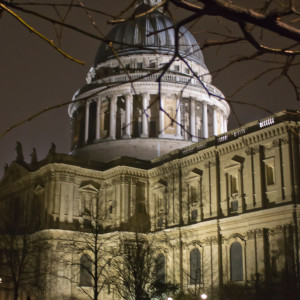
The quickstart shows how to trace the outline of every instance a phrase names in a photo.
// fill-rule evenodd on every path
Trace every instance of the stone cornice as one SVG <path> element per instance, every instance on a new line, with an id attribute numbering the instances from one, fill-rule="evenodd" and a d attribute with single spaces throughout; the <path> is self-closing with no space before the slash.
<path id="1" fill-rule="evenodd" d="M 58 181 L 69 182 L 73 182 L 72 178 L 76 178 L 80 177 L 82 178 L 87 177 L 91 179 L 100 180 L 102 181 L 114 178 L 118 176 L 135 176 L 139 178 L 147 178 L 149 173 L 145 170 L 130 167 L 122 166 L 117 166 L 110 169 L 104 171 L 89 169 L 81 167 L 71 165 L 61 164 L 50 164 L 52 165 L 47 165 L 42 168 L 43 169 L 44 177 L 49 181 L 57 180 Z"/>

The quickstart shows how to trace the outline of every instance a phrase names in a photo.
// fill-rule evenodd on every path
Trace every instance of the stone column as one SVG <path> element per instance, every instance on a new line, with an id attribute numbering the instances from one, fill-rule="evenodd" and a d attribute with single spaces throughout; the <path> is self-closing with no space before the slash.
<path id="1" fill-rule="evenodd" d="M 121 181 L 122 180 L 118 179 L 114 181 L 115 187 L 115 199 L 117 200 L 115 203 L 114 216 L 114 225 L 118 227 L 120 226 L 121 220 L 122 209 L 121 196 L 122 192 L 121 191 Z"/>
<path id="2" fill-rule="evenodd" d="M 224 118 L 223 120 L 224 117 L 222 113 L 220 113 L 220 122 L 221 132 L 219 133 L 224 133 Z"/>
<path id="3" fill-rule="evenodd" d="M 109 135 L 109 139 L 115 139 L 116 131 L 116 114 L 117 96 L 115 95 L 111 95 L 109 96 L 110 102 L 110 122 Z"/>
<path id="4" fill-rule="evenodd" d="M 162 93 L 160 96 L 159 116 L 159 137 L 164 137 L 164 114 L 165 114 L 163 110 L 164 110 L 164 96 Z"/>
<path id="5" fill-rule="evenodd" d="M 208 138 L 208 122 L 207 107 L 207 103 L 203 102 L 203 126 L 202 124 L 203 130 L 203 136 L 204 138 Z"/>
<path id="6" fill-rule="evenodd" d="M 223 131 L 224 133 L 227 132 L 227 120 L 225 115 L 224 114 L 223 121 Z"/>
<path id="7" fill-rule="evenodd" d="M 194 98 L 190 98 L 190 128 L 191 140 L 195 142 L 196 141 L 198 140 L 196 136 L 195 135 L 196 130 L 195 129 L 196 122 L 195 115 L 195 100 Z"/>
<path id="8" fill-rule="evenodd" d="M 217 116 L 217 111 L 215 106 L 213 109 L 213 135 L 216 135 L 214 136 L 218 135 L 218 131 Z"/>
<path id="9" fill-rule="evenodd" d="M 89 130 L 89 115 L 90 101 L 86 101 L 85 108 L 85 131 L 84 140 L 86 144 L 88 140 Z"/>
<path id="10" fill-rule="evenodd" d="M 73 223 L 73 213 L 74 207 L 73 209 L 74 203 L 74 201 L 73 201 L 76 197 L 75 193 L 74 192 L 74 177 L 70 175 L 69 174 L 69 179 L 70 183 L 68 184 L 69 188 L 68 195 L 68 213 L 67 211 L 68 217 L 67 216 L 68 220 L 69 223 Z"/>
<path id="11" fill-rule="evenodd" d="M 181 130 L 181 112 L 180 101 L 180 97 L 181 96 L 177 95 L 176 100 L 177 113 L 176 114 L 176 123 L 177 121 L 176 128 L 176 137 L 182 139 Z"/>
<path id="12" fill-rule="evenodd" d="M 149 136 L 148 123 L 148 117 L 147 112 L 149 105 L 149 93 L 143 93 L 142 96 L 142 108 L 143 106 L 142 113 L 142 130 L 141 137 L 146 138 Z"/>
<path id="13" fill-rule="evenodd" d="M 99 140 L 100 138 L 100 121 L 101 105 L 101 101 L 100 98 L 97 102 L 96 118 L 96 140 Z"/>
<path id="14" fill-rule="evenodd" d="M 133 98 L 132 94 L 128 93 L 124 95 L 125 101 L 125 111 L 126 109 L 125 116 L 125 133 L 123 137 L 124 138 L 130 138 L 131 136 L 131 112 L 132 108 Z"/>

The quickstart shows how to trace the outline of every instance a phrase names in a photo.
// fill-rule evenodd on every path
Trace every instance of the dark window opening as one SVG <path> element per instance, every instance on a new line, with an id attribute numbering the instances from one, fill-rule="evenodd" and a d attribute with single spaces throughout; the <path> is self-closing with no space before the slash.
<path id="1" fill-rule="evenodd" d="M 240 243 L 239 242 L 235 242 L 231 245 L 230 250 L 230 261 L 231 277 L 231 281 L 242 281 L 243 279 L 243 260 L 242 247 Z"/>
<path id="2" fill-rule="evenodd" d="M 231 204 L 231 211 L 238 211 L 238 201 L 232 201 Z"/>
<path id="3" fill-rule="evenodd" d="M 92 286 L 92 263 L 91 259 L 89 255 L 84 254 L 84 255 L 81 256 L 80 261 L 80 286 Z"/>
<path id="4" fill-rule="evenodd" d="M 162 254 L 160 254 L 156 257 L 155 262 L 156 280 L 161 283 L 165 283 L 166 282 L 165 277 L 165 256 Z"/>
<path id="5" fill-rule="evenodd" d="M 197 220 L 198 214 L 198 210 L 192 210 L 192 215 L 191 216 L 193 221 Z"/>
<path id="6" fill-rule="evenodd" d="M 199 249 L 195 248 L 190 252 L 190 284 L 200 284 L 201 282 L 201 268 L 200 253 Z"/>

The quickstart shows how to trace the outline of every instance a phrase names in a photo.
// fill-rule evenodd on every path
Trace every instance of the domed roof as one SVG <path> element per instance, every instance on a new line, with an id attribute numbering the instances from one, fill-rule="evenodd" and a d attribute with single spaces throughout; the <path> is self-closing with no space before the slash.
<path id="1" fill-rule="evenodd" d="M 118 56 L 124 56 L 136 54 L 154 54 L 173 55 L 175 47 L 175 37 L 172 20 L 166 15 L 156 10 L 154 12 L 135 19 L 120 23 L 113 28 L 107 36 L 107 40 L 112 41 L 114 49 Z M 182 56 L 198 63 L 205 67 L 204 59 L 197 42 L 194 37 L 185 27 L 181 27 L 180 31 L 181 35 L 179 41 L 179 51 Z M 116 56 L 104 41 L 100 46 L 94 64 L 95 66 L 108 60 Z M 140 14 L 141 12 L 149 10 L 152 7 L 146 4 L 142 4 L 137 9 L 135 14 Z"/>

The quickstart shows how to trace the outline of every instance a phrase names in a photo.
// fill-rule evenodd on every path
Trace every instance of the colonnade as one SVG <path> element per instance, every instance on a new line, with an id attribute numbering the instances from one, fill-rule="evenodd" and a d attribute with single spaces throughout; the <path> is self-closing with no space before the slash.
<path id="1" fill-rule="evenodd" d="M 201 123 L 201 138 L 208 138 L 210 134 L 209 129 L 209 121 L 212 127 L 211 133 L 214 135 L 218 135 L 227 131 L 227 119 L 221 109 L 197 98 L 189 98 L 189 131 L 192 141 L 198 141 L 198 137 L 196 131 L 196 105 L 201 104 L 202 108 Z M 124 133 L 121 139 L 131 139 L 132 131 L 133 95 L 130 93 L 126 93 L 121 95 L 115 94 L 109 95 L 105 97 L 105 100 L 109 100 L 109 127 L 108 136 L 104 139 L 116 139 L 116 123 L 117 103 L 119 96 L 125 100 L 125 120 Z M 165 107 L 165 99 L 168 97 L 174 97 L 174 95 L 162 94 L 160 98 L 158 119 L 158 137 L 160 138 L 183 139 L 182 134 L 182 130 L 181 101 L 179 96 L 175 96 L 176 106 L 176 114 L 174 118 L 176 122 L 176 128 L 175 133 L 171 135 L 166 133 L 165 131 L 168 124 L 165 124 L 165 116 L 166 112 Z M 90 109 L 91 102 L 96 102 L 96 120 L 95 141 L 100 140 L 101 132 L 101 104 L 103 99 L 97 98 L 85 101 L 85 115 L 84 138 L 84 143 L 87 143 L 89 139 Z M 141 120 L 141 128 L 140 137 L 145 138 L 149 138 L 149 115 L 151 107 L 150 102 L 150 93 L 145 92 L 141 94 L 142 105 Z M 219 113 L 219 126 L 217 119 Z"/>

